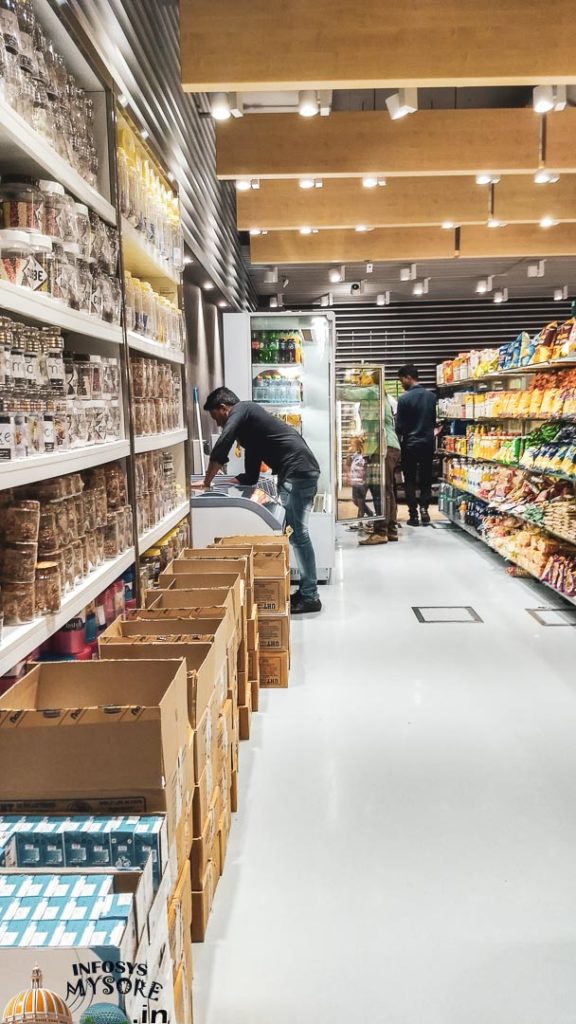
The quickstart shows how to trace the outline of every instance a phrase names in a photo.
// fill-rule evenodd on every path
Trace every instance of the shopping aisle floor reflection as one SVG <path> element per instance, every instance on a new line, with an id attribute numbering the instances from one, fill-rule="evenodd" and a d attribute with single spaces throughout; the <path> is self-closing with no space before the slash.
<path id="1" fill-rule="evenodd" d="M 262 712 L 253 718 L 253 742 L 241 745 L 241 806 L 234 819 L 226 869 L 217 892 L 206 945 L 195 947 L 195 995 L 197 1024 L 563 1024 L 573 1024 L 576 1007 L 576 630 L 541 626 L 525 609 L 559 605 L 553 594 L 504 574 L 502 561 L 459 532 L 403 528 L 400 544 L 357 550 L 349 534 L 341 555 L 341 579 L 322 593 L 326 611 L 314 620 L 295 622 L 292 684 L 286 692 L 263 691 Z M 472 606 L 483 621 L 421 623 L 411 609 L 415 606 Z"/>

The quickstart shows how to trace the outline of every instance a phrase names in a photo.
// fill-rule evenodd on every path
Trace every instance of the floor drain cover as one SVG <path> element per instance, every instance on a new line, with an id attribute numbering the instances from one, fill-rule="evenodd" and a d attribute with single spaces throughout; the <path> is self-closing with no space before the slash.
<path id="1" fill-rule="evenodd" d="M 477 612 L 470 606 L 413 606 L 412 610 L 420 623 L 427 624 L 450 623 L 470 623 L 474 624 L 483 622 L 483 620 Z"/>

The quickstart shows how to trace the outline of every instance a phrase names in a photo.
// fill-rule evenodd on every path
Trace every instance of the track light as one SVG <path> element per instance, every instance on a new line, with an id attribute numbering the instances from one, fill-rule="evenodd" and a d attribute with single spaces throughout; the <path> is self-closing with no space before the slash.
<path id="1" fill-rule="evenodd" d="M 568 298 L 568 286 L 564 286 L 561 288 L 556 288 L 554 291 L 554 301 L 566 301 Z"/>
<path id="2" fill-rule="evenodd" d="M 236 93 L 217 92 L 212 94 L 210 98 L 210 112 L 213 118 L 218 121 L 226 121 L 233 117 L 238 118 L 243 116 L 243 112 Z"/>
<path id="3" fill-rule="evenodd" d="M 146 128 L 142 128 L 140 131 L 140 135 L 143 140 L 147 140 L 149 137 L 149 132 Z"/>
<path id="4" fill-rule="evenodd" d="M 271 309 L 279 308 L 278 307 L 278 300 L 276 296 L 271 296 L 269 301 L 269 305 Z"/>
<path id="5" fill-rule="evenodd" d="M 390 116 L 393 120 L 398 119 L 415 112 L 418 110 L 418 93 L 416 88 L 404 88 L 393 94 L 386 99 L 386 104 Z"/>
<path id="6" fill-rule="evenodd" d="M 366 265 L 366 273 L 370 274 L 373 273 L 374 265 L 372 262 L 367 262 Z"/>
<path id="7" fill-rule="evenodd" d="M 385 178 L 368 175 L 362 178 L 362 184 L 364 188 L 369 189 L 373 189 L 377 187 L 385 187 L 387 182 Z"/>
<path id="8" fill-rule="evenodd" d="M 240 192 L 247 192 L 251 190 L 260 190 L 260 180 L 256 178 L 252 179 L 238 179 L 236 182 L 236 190 Z"/>
<path id="9" fill-rule="evenodd" d="M 415 263 L 410 266 L 401 268 L 400 273 L 400 281 L 407 282 L 416 279 L 417 273 L 417 267 Z"/>
<path id="10" fill-rule="evenodd" d="M 503 289 L 495 291 L 493 299 L 494 303 L 499 304 L 503 303 L 508 301 L 508 288 L 503 288 Z"/>
<path id="11" fill-rule="evenodd" d="M 322 179 L 318 179 L 305 177 L 299 180 L 299 187 L 304 190 L 311 190 L 315 188 L 323 188 L 323 183 Z"/>
<path id="12" fill-rule="evenodd" d="M 542 229 L 548 229 L 557 225 L 558 222 L 553 218 L 548 215 L 541 218 L 539 224 Z"/>
<path id="13" fill-rule="evenodd" d="M 279 280 L 279 274 L 278 267 L 274 267 L 264 271 L 264 284 L 277 284 Z"/>
<path id="14" fill-rule="evenodd" d="M 303 117 L 312 117 L 317 115 L 319 111 L 318 93 L 314 90 L 299 90 L 299 114 Z"/>
<path id="15" fill-rule="evenodd" d="M 476 183 L 481 186 L 488 185 L 497 184 L 500 180 L 500 176 L 493 174 L 489 172 L 482 172 L 476 175 Z"/>
<path id="16" fill-rule="evenodd" d="M 336 267 L 329 270 L 329 282 L 335 284 L 340 283 L 345 280 L 345 266 L 343 265 L 339 268 Z"/>
<path id="17" fill-rule="evenodd" d="M 487 293 L 492 290 L 493 284 L 493 278 L 494 277 L 490 276 L 485 279 L 481 279 L 477 282 L 476 289 L 475 288 L 476 293 L 482 295 Z"/>
<path id="18" fill-rule="evenodd" d="M 381 293 L 377 295 L 376 300 L 376 304 L 381 307 L 384 306 L 389 305 L 391 300 L 391 295 L 390 291 L 386 291 L 385 293 Z"/>
<path id="19" fill-rule="evenodd" d="M 193 258 L 189 255 L 185 255 L 183 259 L 183 263 L 185 266 L 190 265 L 194 262 Z"/>
<path id="20" fill-rule="evenodd" d="M 545 273 L 545 260 L 541 260 L 535 263 L 528 264 L 527 269 L 527 274 L 528 278 L 540 278 L 544 277 Z"/>
<path id="21" fill-rule="evenodd" d="M 552 184 L 558 182 L 560 176 L 544 169 L 540 169 L 535 173 L 534 178 L 534 184 Z"/>
<path id="22" fill-rule="evenodd" d="M 441 225 L 442 229 L 446 230 L 450 230 L 454 229 L 458 226 L 455 222 L 448 220 L 444 221 L 443 221 Z"/>
<path id="23" fill-rule="evenodd" d="M 561 111 L 565 109 L 567 104 L 567 89 L 565 85 L 541 85 L 533 88 L 533 108 L 535 112 L 542 114 L 552 111 Z"/>
<path id="24" fill-rule="evenodd" d="M 427 294 L 429 290 L 429 278 L 425 278 L 414 283 L 412 291 L 413 295 L 417 296 L 421 296 Z"/>
<path id="25" fill-rule="evenodd" d="M 226 301 L 222 300 L 218 302 L 218 304 L 219 308 L 224 309 L 228 307 L 228 303 Z"/>
<path id="26" fill-rule="evenodd" d="M 318 229 L 312 228 L 308 226 L 303 226 L 299 230 L 300 235 L 306 236 L 318 233 Z"/>
<path id="27" fill-rule="evenodd" d="M 268 233 L 267 231 L 259 228 L 251 228 L 249 232 L 250 236 L 254 237 L 267 235 Z"/>
<path id="28" fill-rule="evenodd" d="M 355 226 L 355 231 L 358 233 L 364 233 L 368 231 L 369 229 L 366 225 L 362 224 Z"/>
<path id="29" fill-rule="evenodd" d="M 487 222 L 487 227 L 493 229 L 498 228 L 503 226 L 503 222 L 497 218 L 493 217 L 490 217 Z"/>
<path id="30" fill-rule="evenodd" d="M 332 293 L 328 293 L 320 297 L 320 305 L 325 308 L 333 306 L 333 297 Z"/>
<path id="31" fill-rule="evenodd" d="M 118 103 L 122 108 L 126 108 L 129 104 L 129 98 L 127 94 L 123 93 L 118 96 Z"/>

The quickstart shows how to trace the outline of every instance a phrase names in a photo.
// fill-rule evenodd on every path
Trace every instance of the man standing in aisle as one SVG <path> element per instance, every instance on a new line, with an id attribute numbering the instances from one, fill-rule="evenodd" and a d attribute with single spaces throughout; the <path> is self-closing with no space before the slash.
<path id="1" fill-rule="evenodd" d="M 224 387 L 219 387 L 208 396 L 204 408 L 222 431 L 212 451 L 204 482 L 206 489 L 226 462 L 235 441 L 245 450 L 245 472 L 237 478 L 240 484 L 257 485 L 262 463 L 266 464 L 278 478 L 279 495 L 286 512 L 286 520 L 292 531 L 290 539 L 297 559 L 301 580 L 299 590 L 291 596 L 291 614 L 319 612 L 322 607 L 318 594 L 316 560 L 308 528 L 310 514 L 317 491 L 320 467 L 310 448 L 295 429 L 266 412 L 258 403 L 240 400 L 235 393 Z"/>
<path id="2" fill-rule="evenodd" d="M 432 473 L 435 443 L 436 413 L 436 397 L 420 384 L 418 369 L 412 364 L 407 364 L 399 369 L 399 377 L 405 393 L 399 397 L 396 421 L 396 429 L 401 442 L 401 458 L 409 513 L 408 526 L 430 525 L 429 505 L 432 495 Z M 420 493 L 418 502 L 417 494 L 418 484 Z M 417 511 L 420 506 L 420 519 Z"/>

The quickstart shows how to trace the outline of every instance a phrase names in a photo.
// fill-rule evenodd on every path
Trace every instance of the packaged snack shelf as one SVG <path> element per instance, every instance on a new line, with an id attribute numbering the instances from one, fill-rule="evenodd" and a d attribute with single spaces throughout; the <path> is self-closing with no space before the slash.
<path id="1" fill-rule="evenodd" d="M 37 455 L 0 464 L 0 490 L 31 484 L 43 480 L 86 469 L 130 456 L 130 444 L 127 439 L 92 445 L 88 447 L 53 452 Z"/>
<path id="2" fill-rule="evenodd" d="M 26 657 L 82 610 L 134 563 L 135 553 L 132 546 L 116 558 L 109 560 L 90 574 L 81 584 L 63 598 L 61 610 L 57 614 L 40 617 L 25 625 L 4 628 L 0 645 L 0 676 Z"/>
<path id="3" fill-rule="evenodd" d="M 135 275 L 149 280 L 164 279 L 169 282 L 175 287 L 180 284 L 180 275 L 173 271 L 169 264 L 159 258 L 154 247 L 147 242 L 143 236 L 126 218 L 122 216 L 121 222 L 122 248 L 125 268 Z"/>
<path id="4" fill-rule="evenodd" d="M 149 356 L 183 365 L 185 361 L 185 357 L 184 352 L 174 349 L 162 343 L 147 338 L 137 332 L 129 331 L 127 333 L 128 344 L 131 350 L 138 351 Z"/>
<path id="5" fill-rule="evenodd" d="M 188 437 L 188 430 L 185 428 L 179 430 L 167 432 L 162 434 L 154 434 L 137 436 L 134 441 L 134 449 L 136 454 L 162 449 L 186 441 Z"/>
<path id="6" fill-rule="evenodd" d="M 437 385 L 439 389 L 453 389 L 462 386 L 470 386 L 471 384 L 480 383 L 528 374 L 574 368 L 576 365 L 576 360 L 572 359 L 566 359 L 548 363 L 533 364 L 506 370 L 496 371 L 485 375 L 453 381 L 449 383 L 440 383 Z"/>
<path id="7" fill-rule="evenodd" d="M 138 541 L 138 546 L 141 553 L 149 548 L 154 546 L 164 535 L 168 533 L 183 519 L 190 514 L 190 499 L 187 499 L 150 529 L 139 536 Z"/>
<path id="8" fill-rule="evenodd" d="M 456 453 L 441 451 L 440 454 L 455 458 L 461 458 L 469 461 L 480 462 L 502 466 L 506 468 L 520 470 L 530 474 L 545 477 L 562 480 L 572 483 L 576 483 L 576 476 L 571 476 L 551 470 L 541 470 L 525 466 L 519 463 L 510 463 L 494 459 L 482 458 L 476 456 L 460 455 Z M 445 482 L 450 483 L 450 481 Z"/>
<path id="9" fill-rule="evenodd" d="M 122 326 L 106 322 L 96 317 L 68 307 L 49 296 L 31 289 L 0 280 L 0 308 L 6 312 L 13 313 L 44 324 L 57 326 L 67 332 L 85 336 L 91 339 L 121 345 L 123 341 Z"/>
<path id="10" fill-rule="evenodd" d="M 0 96 L 0 149 L 3 163 L 15 172 L 59 181 L 79 202 L 85 204 L 109 224 L 116 225 L 116 212 L 114 206 L 94 188 L 64 159 L 56 151 L 41 134 L 35 131 L 22 116 Z"/>
<path id="11" fill-rule="evenodd" d="M 576 545 L 575 541 L 568 537 L 551 529 L 544 522 L 536 522 L 529 518 L 507 507 L 507 502 L 500 503 L 492 500 L 472 489 L 450 481 L 443 478 L 442 482 L 454 489 L 475 498 L 480 501 L 484 502 L 488 508 L 491 508 L 513 517 L 524 523 L 531 525 L 555 538 L 567 544 Z M 465 524 L 468 530 L 472 529 Z M 476 535 L 476 531 L 471 531 Z"/>

